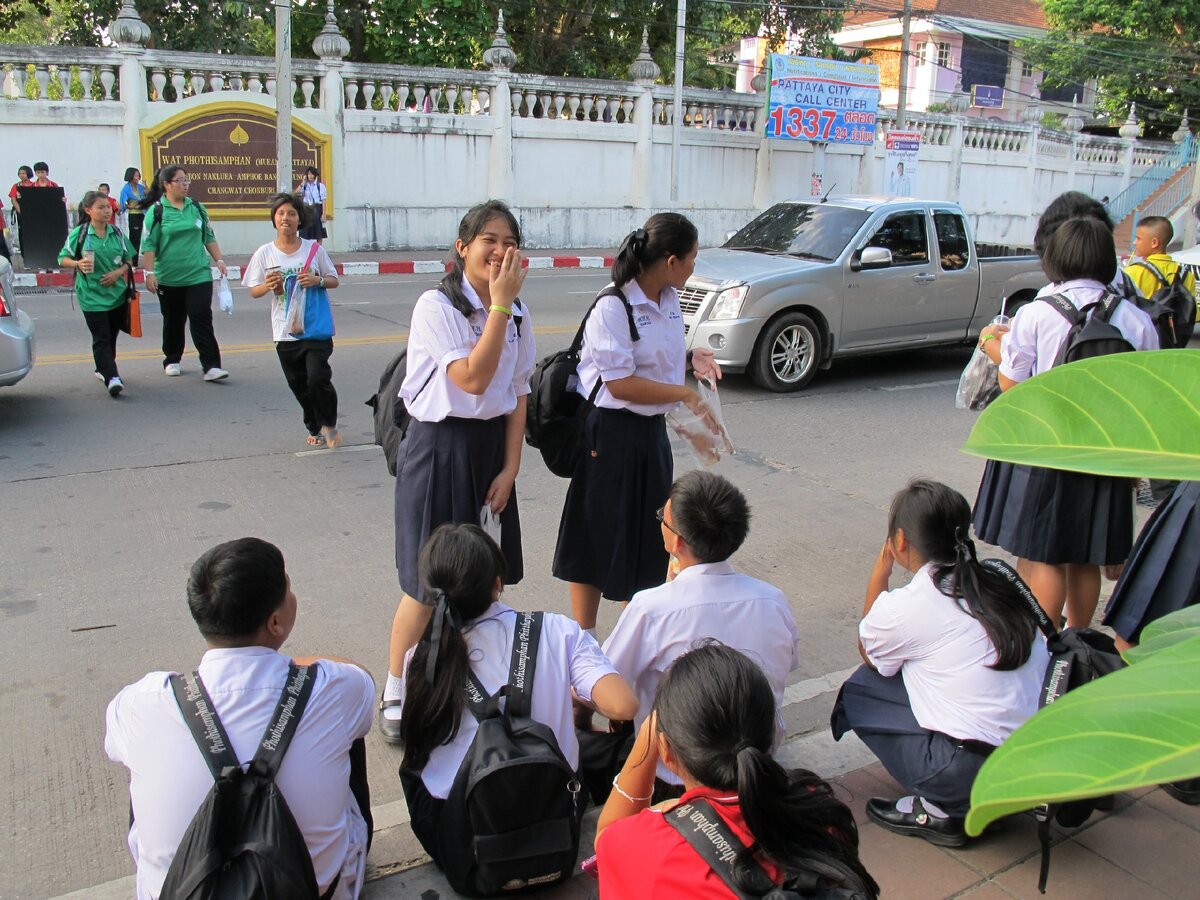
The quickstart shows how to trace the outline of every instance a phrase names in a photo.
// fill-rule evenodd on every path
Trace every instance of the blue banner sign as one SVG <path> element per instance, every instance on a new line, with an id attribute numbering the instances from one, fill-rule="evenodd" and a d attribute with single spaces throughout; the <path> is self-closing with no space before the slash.
<path id="1" fill-rule="evenodd" d="M 1002 108 L 1004 104 L 1004 88 L 999 86 L 977 84 L 972 86 L 972 106 L 979 108 Z"/>
<path id="2" fill-rule="evenodd" d="M 772 138 L 850 144 L 874 144 L 879 96 L 879 70 L 875 65 L 834 61 L 825 59 L 771 54 L 769 58 L 770 74 L 765 137 Z"/>

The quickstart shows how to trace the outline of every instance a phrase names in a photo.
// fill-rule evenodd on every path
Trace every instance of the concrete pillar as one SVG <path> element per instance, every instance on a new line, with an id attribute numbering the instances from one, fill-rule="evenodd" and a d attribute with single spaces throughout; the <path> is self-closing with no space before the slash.
<path id="1" fill-rule="evenodd" d="M 637 136 L 634 151 L 630 191 L 631 205 L 639 210 L 639 220 L 653 205 L 652 189 L 653 121 L 654 104 L 651 84 L 643 83 L 639 85 L 641 92 L 635 101 L 634 120 Z"/>
<path id="2" fill-rule="evenodd" d="M 766 210 L 774 201 L 771 166 L 772 141 L 760 133 L 758 149 L 756 155 L 753 203 L 755 210 Z M 788 196 L 795 195 L 795 191 L 788 191 Z"/>
<path id="3" fill-rule="evenodd" d="M 502 75 L 498 75 L 491 91 L 490 109 L 493 122 L 493 128 L 489 150 L 488 189 L 489 198 L 512 202 L 514 193 L 513 176 L 513 147 L 511 93 L 508 79 Z"/>
<path id="4" fill-rule="evenodd" d="M 126 165 L 131 165 L 141 170 L 147 186 L 153 178 L 154 172 L 147 169 L 154 162 L 141 159 L 140 129 L 144 119 L 148 102 L 148 94 L 145 70 L 142 64 L 143 48 L 134 46 L 124 47 L 120 48 L 122 59 L 119 75 L 120 96 L 124 106 L 124 138 Z"/>

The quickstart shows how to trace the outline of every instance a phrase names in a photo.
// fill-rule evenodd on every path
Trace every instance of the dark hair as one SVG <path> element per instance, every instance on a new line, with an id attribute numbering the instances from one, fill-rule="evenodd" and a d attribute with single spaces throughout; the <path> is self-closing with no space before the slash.
<path id="1" fill-rule="evenodd" d="M 49 167 L 47 163 L 43 161 L 40 161 L 35 163 L 33 168 L 35 172 L 40 171 L 45 171 L 48 175 L 49 171 Z"/>
<path id="2" fill-rule="evenodd" d="M 701 563 L 721 562 L 729 558 L 740 548 L 749 531 L 750 511 L 746 498 L 740 490 L 724 477 L 708 471 L 693 470 L 677 479 L 670 489 L 671 511 L 677 531 Z"/>
<path id="3" fill-rule="evenodd" d="M 34 172 L 32 168 L 26 165 L 22 165 L 18 167 L 18 179 L 20 179 L 23 172 L 26 180 L 33 180 Z"/>
<path id="4" fill-rule="evenodd" d="M 186 171 L 182 166 L 171 164 L 161 167 L 155 174 L 144 201 L 145 208 L 149 208 L 160 201 L 165 193 L 165 185 L 175 179 L 180 172 Z"/>
<path id="5" fill-rule="evenodd" d="M 106 183 L 101 182 L 98 186 L 100 188 L 107 188 L 111 191 L 111 186 L 107 183 Z"/>
<path id="6" fill-rule="evenodd" d="M 452 740 L 458 731 L 465 704 L 463 690 L 469 669 L 468 649 L 460 630 L 468 623 L 482 615 L 493 601 L 496 580 L 505 578 L 505 559 L 498 545 L 477 525 L 444 523 L 432 533 L 420 553 L 418 568 L 426 599 L 436 610 L 413 654 L 407 670 L 406 692 L 399 733 L 403 746 L 402 770 L 418 771 L 425 766 L 433 749 Z M 434 676 L 427 679 L 426 669 L 435 627 L 440 629 Z M 435 607 L 445 603 L 445 614 L 440 616 Z"/>
<path id="7" fill-rule="evenodd" d="M 1034 238 L 1034 247 L 1038 257 L 1042 256 L 1051 237 L 1060 226 L 1071 218 L 1091 218 L 1103 224 L 1111 233 L 1114 229 L 1114 225 L 1103 203 L 1084 193 L 1077 191 L 1067 191 L 1057 197 L 1048 205 L 1039 218 Z"/>
<path id="8" fill-rule="evenodd" d="M 288 192 L 281 192 L 273 196 L 270 201 L 270 222 L 275 225 L 275 215 L 279 208 L 285 205 L 290 205 L 297 211 L 299 218 L 299 227 L 303 228 L 307 225 L 310 213 L 299 194 Z"/>
<path id="9" fill-rule="evenodd" d="M 914 479 L 892 499 L 888 521 L 888 536 L 893 537 L 902 529 L 908 542 L 925 558 L 935 564 L 932 579 L 943 594 L 954 599 L 960 609 L 981 623 L 998 656 L 990 668 L 1001 671 L 1017 669 L 1027 661 L 1038 629 L 1036 620 L 1025 599 L 1004 576 L 980 564 L 969 536 L 972 508 L 961 494 L 942 483 L 925 479 Z"/>
<path id="10" fill-rule="evenodd" d="M 1070 219 L 1057 229 L 1048 242 L 1042 256 L 1042 269 L 1052 282 L 1062 282 L 1077 279 L 1093 279 L 1107 285 L 1115 278 L 1118 270 L 1116 251 L 1112 232 L 1094 218 L 1077 217 Z"/>
<path id="11" fill-rule="evenodd" d="M 511 229 L 519 248 L 522 240 L 520 226 L 507 204 L 498 200 L 488 200 L 471 208 L 460 221 L 457 240 L 467 245 L 482 233 L 492 219 L 498 217 L 503 218 Z M 441 281 L 440 288 L 457 310 L 465 316 L 471 315 L 475 308 L 466 297 L 462 287 L 466 262 L 456 248 L 452 248 L 448 262 L 452 267 Z"/>
<path id="12" fill-rule="evenodd" d="M 217 545 L 204 553 L 192 566 L 187 585 L 187 593 L 189 609 L 201 633 L 206 637 L 244 638 L 255 634 L 272 614 L 283 604 L 287 594 L 288 582 L 282 553 L 276 546 L 258 538 L 246 537 Z"/>
<path id="13" fill-rule="evenodd" d="M 312 174 L 316 178 L 320 179 L 320 174 L 319 170 L 315 167 L 310 165 L 306 167 L 305 171 L 305 175 Z"/>
<path id="14" fill-rule="evenodd" d="M 109 199 L 98 191 L 87 191 L 84 195 L 78 207 L 78 215 L 81 226 L 86 228 L 90 219 L 87 212 L 99 201 L 103 201 L 107 204 Z"/>
<path id="15" fill-rule="evenodd" d="M 130 166 L 125 171 L 124 178 L 124 182 L 128 183 L 132 181 L 133 176 L 140 173 L 140 169 Z"/>
<path id="16" fill-rule="evenodd" d="M 611 271 L 611 277 L 614 284 L 620 286 L 632 280 L 660 260 L 671 256 L 684 257 L 691 253 L 698 243 L 698 232 L 695 225 L 680 213 L 659 213 L 650 217 L 643 226 L 627 235 L 619 249 Z"/>
<path id="17" fill-rule="evenodd" d="M 1162 216 L 1145 216 L 1138 221 L 1137 226 L 1138 230 L 1145 228 L 1152 230 L 1159 239 L 1163 252 L 1174 238 L 1174 229 L 1169 219 Z"/>
<path id="18" fill-rule="evenodd" d="M 675 660 L 659 682 L 654 701 L 658 727 L 684 770 L 704 787 L 736 793 L 745 822 L 756 842 L 735 863 L 735 879 L 744 890 L 749 890 L 753 854 L 759 850 L 785 872 L 785 880 L 813 873 L 834 887 L 846 887 L 876 898 L 880 889 L 858 858 L 858 834 L 852 813 L 825 781 L 807 770 L 786 770 L 770 755 L 776 731 L 776 704 L 773 690 L 761 669 L 741 652 L 712 641 L 682 654 Z"/>

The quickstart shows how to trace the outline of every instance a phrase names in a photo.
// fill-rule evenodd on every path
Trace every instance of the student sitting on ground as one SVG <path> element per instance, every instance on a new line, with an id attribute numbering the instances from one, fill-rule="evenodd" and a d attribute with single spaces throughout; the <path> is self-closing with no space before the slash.
<path id="1" fill-rule="evenodd" d="M 865 663 L 842 687 L 831 720 L 835 739 L 852 729 L 877 756 L 894 779 L 911 794 L 898 800 L 870 799 L 866 812 L 875 823 L 898 834 L 918 836 L 940 846 L 961 846 L 967 841 L 963 826 L 973 782 L 986 757 L 1036 710 L 1049 655 L 1029 604 L 1005 576 L 980 564 L 969 536 L 971 510 L 964 496 L 941 483 L 915 479 L 892 500 L 886 538 L 869 580 L 863 617 L 859 627 L 859 649 Z M 913 575 L 908 585 L 888 591 L 889 578 L 896 563 Z"/>
<path id="2" fill-rule="evenodd" d="M 371 821 L 363 738 L 371 727 L 376 691 L 370 674 L 359 665 L 329 657 L 290 657 L 279 652 L 297 620 L 297 603 L 278 548 L 257 538 L 244 538 L 212 547 L 193 564 L 187 588 L 189 609 L 209 647 L 198 665 L 199 678 L 227 735 L 233 752 L 245 766 L 255 756 L 289 679 L 290 665 L 316 667 L 312 688 L 275 780 L 310 852 L 316 884 L 322 897 L 336 884 L 331 900 L 353 900 L 362 890 Z M 137 900 L 158 898 L 186 830 L 214 784 L 214 777 L 183 716 L 167 672 L 154 672 L 122 690 L 108 706 L 105 749 L 109 757 L 129 768 L 132 820 L 127 842 L 137 865 Z"/>
<path id="3" fill-rule="evenodd" d="M 777 587 L 736 571 L 729 560 L 747 538 L 750 522 L 750 509 L 743 493 L 726 479 L 709 471 L 688 471 L 673 483 L 667 502 L 657 515 L 674 577 L 661 586 L 639 592 L 624 611 L 604 645 L 604 653 L 635 690 L 640 706 L 637 728 L 645 721 L 660 679 L 675 659 L 704 639 L 715 638 L 751 657 L 765 672 L 777 705 L 781 707 L 786 677 L 799 665 L 796 624 L 786 598 Z M 683 781 L 665 765 L 659 765 L 660 796 L 679 796 Z M 616 770 L 612 766 L 607 777 L 591 778 L 591 782 L 605 784 Z"/>
<path id="4" fill-rule="evenodd" d="M 775 693 L 761 669 L 745 655 L 715 642 L 680 655 L 658 684 L 652 713 L 643 720 L 636 743 L 598 820 L 596 847 L 602 899 L 635 900 L 652 897 L 685 897 L 696 900 L 762 895 L 775 884 L 798 891 L 787 896 L 817 896 L 820 888 L 848 889 L 864 900 L 878 896 L 879 888 L 858 858 L 858 833 L 850 809 L 833 795 L 830 785 L 807 770 L 785 771 L 772 757 L 777 703 Z M 675 772 L 686 788 L 682 797 L 649 809 L 657 762 Z M 734 863 L 719 861 L 711 846 L 719 841 L 744 845 Z M 730 884 L 747 893 L 736 895 Z"/>

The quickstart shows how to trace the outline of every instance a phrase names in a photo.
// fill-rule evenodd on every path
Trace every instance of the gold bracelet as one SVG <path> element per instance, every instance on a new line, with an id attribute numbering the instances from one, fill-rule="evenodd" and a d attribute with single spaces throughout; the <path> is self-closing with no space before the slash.
<path id="1" fill-rule="evenodd" d="M 630 802 L 637 803 L 649 802 L 652 798 L 653 794 L 645 797 L 635 797 L 629 794 L 619 786 L 618 781 L 620 772 L 612 779 L 612 787 L 623 797 Z"/>

